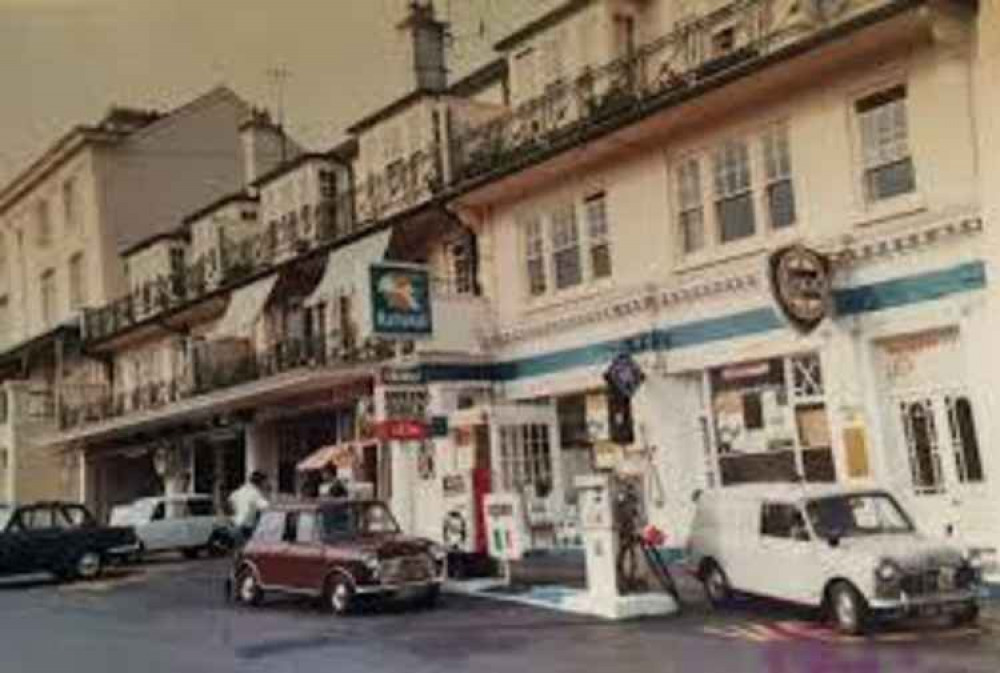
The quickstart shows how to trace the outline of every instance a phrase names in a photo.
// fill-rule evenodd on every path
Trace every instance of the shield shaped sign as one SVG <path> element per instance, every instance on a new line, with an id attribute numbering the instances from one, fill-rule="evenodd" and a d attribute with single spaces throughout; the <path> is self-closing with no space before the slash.
<path id="1" fill-rule="evenodd" d="M 773 297 L 781 313 L 794 328 L 803 333 L 810 333 L 829 315 L 832 301 L 832 283 L 830 261 L 823 255 L 800 244 L 779 249 L 769 259 L 769 276 Z"/>

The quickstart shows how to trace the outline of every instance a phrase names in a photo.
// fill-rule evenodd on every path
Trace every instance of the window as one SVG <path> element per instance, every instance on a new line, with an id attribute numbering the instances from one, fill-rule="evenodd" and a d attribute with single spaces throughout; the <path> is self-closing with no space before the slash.
<path id="1" fill-rule="evenodd" d="M 524 223 L 525 239 L 525 253 L 527 277 L 529 292 L 531 296 L 541 296 L 547 291 L 547 281 L 545 265 L 544 238 L 542 219 L 536 216 Z"/>
<path id="2" fill-rule="evenodd" d="M 916 189 L 913 161 L 910 152 L 908 137 L 908 123 L 906 105 L 907 90 L 905 86 L 898 86 L 861 99 L 855 104 L 860 132 L 864 178 L 864 192 L 868 202 L 875 202 L 912 192 Z"/>
<path id="3" fill-rule="evenodd" d="M 64 221 L 67 232 L 72 232 L 76 231 L 77 225 L 77 213 L 78 209 L 76 199 L 77 199 L 75 181 L 72 179 L 67 179 L 62 186 L 62 200 Z"/>
<path id="4" fill-rule="evenodd" d="M 44 272 L 41 277 L 40 291 L 41 293 L 41 311 L 43 323 L 47 325 L 51 324 L 55 320 L 56 310 L 56 287 L 54 270 L 51 269 Z"/>
<path id="5" fill-rule="evenodd" d="M 71 310 L 76 310 L 81 308 L 84 304 L 86 300 L 86 278 L 82 253 L 76 253 L 70 258 L 69 265 L 69 283 L 70 305 Z"/>
<path id="6" fill-rule="evenodd" d="M 946 399 L 950 432 L 954 449 L 959 482 L 964 483 L 982 483 L 985 478 L 975 421 L 970 400 L 966 397 L 950 397 Z"/>
<path id="7" fill-rule="evenodd" d="M 299 543 L 308 543 L 316 541 L 316 516 L 314 512 L 307 512 L 303 511 L 298 514 L 296 525 L 296 534 L 295 541 Z"/>
<path id="8" fill-rule="evenodd" d="M 47 247 L 51 242 L 51 222 L 49 208 L 49 204 L 47 200 L 40 200 L 36 207 L 36 239 L 39 247 Z"/>
<path id="9" fill-rule="evenodd" d="M 559 290 L 568 288 L 580 284 L 583 278 L 580 251 L 579 233 L 574 204 L 570 203 L 561 206 L 552 213 L 551 224 L 552 258 L 555 288 Z"/>
<path id="10" fill-rule="evenodd" d="M 211 517 L 215 516 L 215 506 L 213 501 L 209 499 L 193 499 L 188 501 L 188 511 L 190 516 L 195 517 Z"/>
<path id="11" fill-rule="evenodd" d="M 692 253 L 702 249 L 705 245 L 705 231 L 704 212 L 702 204 L 702 193 L 700 163 L 695 157 L 684 161 L 678 167 L 676 180 L 679 211 L 678 218 L 682 246 L 685 253 Z"/>
<path id="12" fill-rule="evenodd" d="M 721 57 L 733 51 L 736 45 L 736 30 L 735 26 L 729 26 L 714 33 L 711 38 L 711 49 L 713 57 Z"/>
<path id="13" fill-rule="evenodd" d="M 725 143 L 714 152 L 713 160 L 715 183 L 716 213 L 719 225 L 720 241 L 725 243 L 749 237 L 755 233 L 755 219 L 751 179 L 750 154 L 747 144 L 743 141 L 733 140 Z"/>
<path id="14" fill-rule="evenodd" d="M 515 82 L 517 87 L 518 97 L 522 103 L 538 96 L 537 82 L 535 74 L 535 56 L 533 48 L 528 48 L 517 54 L 514 61 Z"/>
<path id="15" fill-rule="evenodd" d="M 606 196 L 603 192 L 586 198 L 585 205 L 590 253 L 591 274 L 592 278 L 597 279 L 610 277 L 612 272 L 612 266 Z"/>
<path id="16" fill-rule="evenodd" d="M 0 296 L 0 345 L 8 338 L 11 316 L 10 317 L 9 300 L 8 296 Z"/>
<path id="17" fill-rule="evenodd" d="M 532 486 L 539 497 L 547 497 L 552 485 L 551 450 L 548 425 L 503 426 L 500 432 L 500 472 L 504 490 L 517 492 L 525 487 Z"/>
<path id="18" fill-rule="evenodd" d="M 809 541 L 809 536 L 803 515 L 799 509 L 793 505 L 783 504 L 766 503 L 762 505 L 760 533 L 762 537 L 767 537 L 800 541 Z"/>
<path id="19" fill-rule="evenodd" d="M 768 220 L 772 229 L 781 229 L 794 225 L 796 221 L 796 210 L 793 185 L 791 177 L 792 173 L 791 161 L 787 128 L 783 125 L 776 125 L 765 132 L 763 136 L 764 170 L 766 179 L 765 194 Z"/>
<path id="20" fill-rule="evenodd" d="M 912 479 L 915 489 L 919 493 L 939 493 L 944 491 L 938 437 L 931 399 L 918 399 L 901 403 L 900 410 L 902 416 L 905 441 L 907 445 Z"/>
<path id="21" fill-rule="evenodd" d="M 253 535 L 253 539 L 260 542 L 271 543 L 280 542 L 284 536 L 286 513 L 278 511 L 271 511 L 263 513 Z"/>
<path id="22" fill-rule="evenodd" d="M 544 44 L 542 51 L 545 80 L 545 85 L 550 86 L 561 82 L 564 76 L 563 41 L 562 36 L 556 36 Z"/>

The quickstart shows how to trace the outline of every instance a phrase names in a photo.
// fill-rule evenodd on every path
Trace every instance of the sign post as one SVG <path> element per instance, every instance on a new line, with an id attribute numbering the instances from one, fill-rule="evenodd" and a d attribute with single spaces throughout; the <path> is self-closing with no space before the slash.
<path id="1" fill-rule="evenodd" d="M 391 263 L 379 263 L 370 266 L 370 291 L 373 334 L 377 336 L 400 339 L 419 339 L 432 337 L 433 321 L 431 305 L 430 275 L 425 266 Z"/>

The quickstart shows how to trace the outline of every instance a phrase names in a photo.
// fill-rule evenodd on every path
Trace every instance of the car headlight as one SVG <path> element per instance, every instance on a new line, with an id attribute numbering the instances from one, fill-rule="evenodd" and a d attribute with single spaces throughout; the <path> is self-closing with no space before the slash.
<path id="1" fill-rule="evenodd" d="M 364 565 L 373 578 L 377 579 L 379 575 L 380 563 L 378 556 L 374 554 L 369 554 L 364 556 L 362 560 Z"/>
<path id="2" fill-rule="evenodd" d="M 876 569 L 876 576 L 878 580 L 884 583 L 891 583 L 900 579 L 902 575 L 902 571 L 898 564 L 890 560 L 886 559 L 881 561 Z"/>

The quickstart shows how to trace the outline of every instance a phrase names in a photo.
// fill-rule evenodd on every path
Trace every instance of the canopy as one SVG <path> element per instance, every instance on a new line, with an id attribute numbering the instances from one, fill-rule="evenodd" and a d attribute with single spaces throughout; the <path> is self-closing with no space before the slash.
<path id="1" fill-rule="evenodd" d="M 338 469 L 352 469 L 360 458 L 360 449 L 371 442 L 346 442 L 320 448 L 298 463 L 296 469 L 301 472 L 317 471 L 334 464 Z"/>
<path id="2" fill-rule="evenodd" d="M 210 339 L 217 339 L 229 337 L 242 338 L 249 337 L 251 328 L 263 311 L 278 279 L 278 274 L 273 274 L 236 290 L 232 293 L 225 313 L 219 321 L 206 336 Z"/>
<path id="3" fill-rule="evenodd" d="M 391 230 L 387 229 L 366 236 L 345 246 L 335 249 L 329 254 L 324 275 L 316 288 L 304 302 L 305 306 L 311 306 L 341 297 L 363 292 L 367 290 L 369 266 L 384 259 L 391 237 Z"/>

